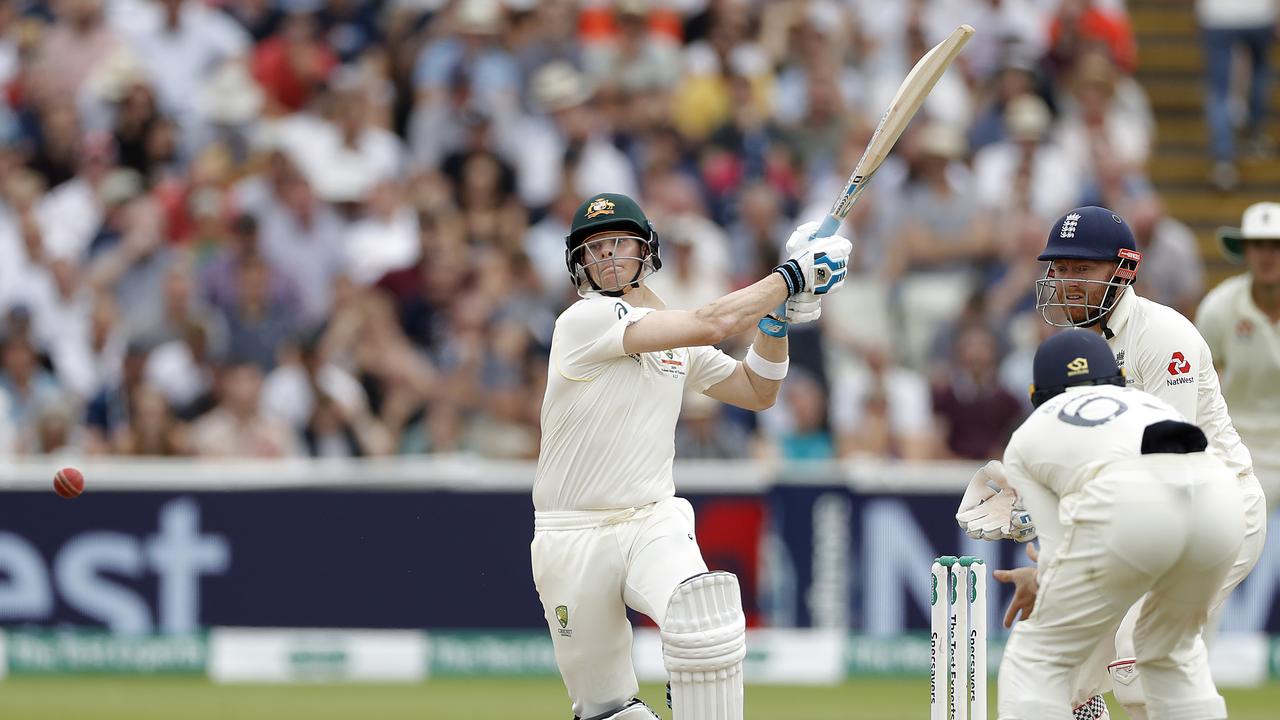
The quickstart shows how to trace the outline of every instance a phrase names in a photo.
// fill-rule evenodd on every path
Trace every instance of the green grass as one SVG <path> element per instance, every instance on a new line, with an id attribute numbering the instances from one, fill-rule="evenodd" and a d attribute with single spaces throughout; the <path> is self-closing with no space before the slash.
<path id="1" fill-rule="evenodd" d="M 0 718 L 7 720 L 271 720 L 570 720 L 571 714 L 563 688 L 555 679 L 439 679 L 416 685 L 360 685 L 216 686 L 197 678 L 10 678 L 0 683 Z M 748 686 L 746 718 L 757 720 L 919 720 L 927 715 L 926 681 L 922 679 L 855 680 L 836 687 L 796 687 Z M 1259 690 L 1225 690 L 1232 720 L 1272 720 L 1280 703 L 1280 684 L 1274 683 Z M 668 718 L 662 686 L 645 685 L 641 696 Z M 1125 717 L 1113 709 L 1114 718 Z"/>

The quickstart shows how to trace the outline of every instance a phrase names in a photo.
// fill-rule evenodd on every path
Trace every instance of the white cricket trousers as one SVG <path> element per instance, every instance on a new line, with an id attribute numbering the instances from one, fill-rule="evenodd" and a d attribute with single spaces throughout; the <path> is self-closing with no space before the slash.
<path id="1" fill-rule="evenodd" d="M 1225 706 L 1205 665 L 1186 665 L 1178 659 L 1193 656 L 1208 610 L 1235 560 L 1246 531 L 1240 487 L 1219 462 L 1203 454 L 1145 455 L 1110 465 L 1105 472 L 1062 500 L 1038 483 L 1017 485 L 1031 517 L 1049 519 L 1045 526 L 1037 519 L 1042 547 L 1039 569 L 1039 593 L 1032 617 L 1014 626 L 999 671 L 998 717 L 1002 720 L 1071 720 L 1071 679 L 1102 639 L 1112 637 L 1129 607 L 1149 592 L 1134 631 L 1137 663 L 1145 682 L 1152 720 L 1225 718 Z"/>
<path id="2" fill-rule="evenodd" d="M 1081 665 L 1074 678 L 1071 705 L 1075 707 L 1096 695 L 1114 692 L 1116 698 L 1136 720 L 1146 720 L 1136 715 L 1139 710 L 1131 704 L 1145 705 L 1147 694 L 1139 674 L 1126 672 L 1119 661 L 1135 657 L 1134 632 L 1145 602 L 1140 598 L 1128 611 L 1113 639 L 1102 638 L 1088 660 Z M 1236 480 L 1243 497 L 1245 526 L 1244 539 L 1226 576 L 1219 586 L 1210 606 L 1209 618 L 1203 631 L 1191 650 L 1179 658 L 1184 666 L 1209 666 L 1207 646 L 1220 621 L 1227 598 L 1247 577 L 1259 561 L 1266 544 L 1268 514 L 1268 503 L 1258 482 Z M 1113 660 L 1118 661 L 1115 678 L 1109 670 Z"/>
<path id="3" fill-rule="evenodd" d="M 619 708 L 639 691 L 632 661 L 632 629 L 626 615 L 627 606 L 646 615 L 662 627 L 670 597 L 679 582 L 708 570 L 694 536 L 694 518 L 691 503 L 681 498 L 669 498 L 641 507 L 622 510 L 543 512 L 535 513 L 535 530 L 531 548 L 533 576 L 553 642 L 557 663 L 577 716 L 586 718 Z"/>

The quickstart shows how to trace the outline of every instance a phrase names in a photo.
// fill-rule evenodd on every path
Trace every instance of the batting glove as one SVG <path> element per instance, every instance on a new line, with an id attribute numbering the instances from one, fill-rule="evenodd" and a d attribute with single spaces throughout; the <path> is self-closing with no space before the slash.
<path id="1" fill-rule="evenodd" d="M 823 295 L 837 290 L 843 283 L 846 277 L 846 268 L 849 256 L 852 251 L 852 242 L 837 235 L 815 240 L 799 250 L 784 263 L 774 268 L 774 272 L 781 274 L 787 284 L 789 297 L 807 290 L 816 295 Z"/>
<path id="2" fill-rule="evenodd" d="M 793 324 L 800 324 L 815 321 L 821 316 L 821 298 L 808 292 L 802 292 L 788 299 L 786 303 L 786 316 L 788 321 Z"/>
<path id="3" fill-rule="evenodd" d="M 820 227 L 820 222 L 807 222 L 797 227 L 788 238 L 785 250 L 787 257 L 794 257 L 812 243 L 814 239 L 813 235 Z"/>

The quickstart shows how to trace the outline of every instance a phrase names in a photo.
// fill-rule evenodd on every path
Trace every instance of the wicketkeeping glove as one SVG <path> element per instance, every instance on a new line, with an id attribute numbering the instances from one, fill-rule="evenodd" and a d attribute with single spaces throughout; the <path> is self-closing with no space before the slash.
<path id="1" fill-rule="evenodd" d="M 1022 506 L 1015 490 L 1008 484 L 1001 461 L 990 461 L 976 472 L 969 484 L 956 515 L 956 520 L 970 538 L 991 540 L 1012 539 L 1018 542 L 1028 542 L 1036 537 L 1035 526 L 1030 516 Z"/>

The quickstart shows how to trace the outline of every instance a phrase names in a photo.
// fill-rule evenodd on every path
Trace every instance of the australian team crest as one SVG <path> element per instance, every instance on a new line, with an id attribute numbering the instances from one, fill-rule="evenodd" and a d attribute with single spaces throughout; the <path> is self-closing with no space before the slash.
<path id="1" fill-rule="evenodd" d="M 656 367 L 659 372 L 672 378 L 683 378 L 687 373 L 685 365 L 685 356 L 683 352 L 679 353 L 673 350 L 670 349 L 658 352 L 652 354 L 652 358 L 657 361 Z"/>
<path id="2" fill-rule="evenodd" d="M 614 214 L 615 203 L 605 198 L 598 198 L 590 203 L 584 216 L 588 219 L 592 219 L 601 215 L 610 215 Z"/>
<path id="3" fill-rule="evenodd" d="M 567 606 L 563 605 L 555 606 L 554 611 L 560 626 L 559 634 L 564 637 L 572 637 L 572 630 L 567 629 L 569 619 Z"/>

